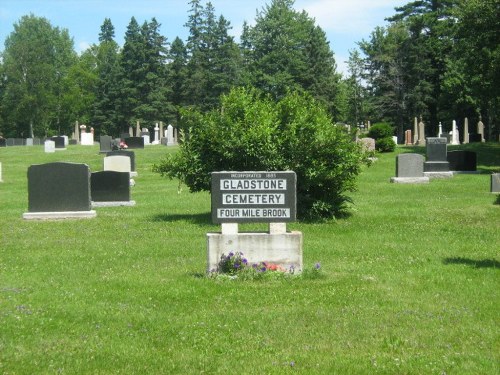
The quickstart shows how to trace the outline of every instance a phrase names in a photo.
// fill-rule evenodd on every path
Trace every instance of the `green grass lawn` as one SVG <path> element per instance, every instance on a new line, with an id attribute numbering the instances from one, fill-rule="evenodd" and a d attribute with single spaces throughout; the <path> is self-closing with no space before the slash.
<path id="1" fill-rule="evenodd" d="M 274 280 L 219 280 L 205 277 L 206 259 L 206 233 L 220 229 L 210 221 L 210 198 L 208 193 L 191 194 L 186 187 L 178 194 L 178 182 L 167 180 L 151 172 L 151 166 L 166 153 L 177 149 L 158 146 L 135 151 L 138 176 L 131 195 L 137 206 L 97 208 L 97 218 L 87 220 L 23 221 L 22 214 L 27 211 L 27 167 L 32 164 L 60 161 L 85 162 L 94 172 L 103 169 L 98 147 L 73 146 L 54 154 L 45 154 L 42 147 L 10 147 L 0 149 L 4 183 L 0 184 L 0 374 L 287 374 L 500 374 L 500 209 L 496 195 L 490 193 L 490 172 L 500 172 L 500 144 L 472 144 L 453 148 L 478 151 L 479 175 L 458 175 L 448 180 L 433 180 L 427 185 L 391 184 L 397 152 L 425 152 L 424 148 L 398 148 L 396 153 L 383 154 L 359 176 L 359 190 L 352 194 L 354 204 L 350 218 L 324 223 L 291 223 L 287 228 L 304 232 L 304 267 L 320 262 L 324 278 L 286 278 Z M 261 223 L 247 228 L 266 229 Z"/>

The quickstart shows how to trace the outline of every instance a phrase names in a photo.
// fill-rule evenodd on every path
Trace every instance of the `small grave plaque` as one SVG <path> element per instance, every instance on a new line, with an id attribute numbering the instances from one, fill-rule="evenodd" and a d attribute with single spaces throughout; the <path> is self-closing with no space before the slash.
<path id="1" fill-rule="evenodd" d="M 212 172 L 211 202 L 212 206 L 212 222 L 217 223 L 274 222 L 288 222 L 295 221 L 296 215 L 296 173 L 291 171 L 279 172 L 268 172 L 264 171 L 254 172 L 248 171 L 244 172 Z"/>

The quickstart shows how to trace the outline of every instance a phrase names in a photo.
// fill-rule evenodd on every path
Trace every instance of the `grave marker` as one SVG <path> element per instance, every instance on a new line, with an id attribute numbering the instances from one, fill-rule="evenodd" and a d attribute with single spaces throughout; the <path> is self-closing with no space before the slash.
<path id="1" fill-rule="evenodd" d="M 492 174 L 491 175 L 491 180 L 490 191 L 493 193 L 500 193 L 500 173 L 494 173 Z"/>
<path id="2" fill-rule="evenodd" d="M 91 191 L 92 207 L 124 206 L 131 206 L 135 205 L 135 201 L 130 201 L 130 189 L 129 176 L 127 172 L 105 171 L 100 171 L 91 173 Z"/>
<path id="3" fill-rule="evenodd" d="M 431 178 L 448 178 L 453 176 L 449 169 L 449 163 L 447 160 L 447 139 L 442 137 L 428 137 L 427 140 L 426 154 L 427 160 L 424 164 L 424 175 Z"/>
<path id="4" fill-rule="evenodd" d="M 390 182 L 397 183 L 429 183 L 429 177 L 424 176 L 424 158 L 422 155 L 413 153 L 405 153 L 397 155 L 396 160 L 396 177 L 391 178 Z"/>
<path id="5" fill-rule="evenodd" d="M 23 219 L 50 219 L 73 218 L 88 218 L 97 216 L 95 212 L 91 210 L 90 191 L 90 174 L 89 167 L 84 164 L 58 162 L 36 165 L 31 165 L 28 169 L 28 213 L 23 214 Z"/>

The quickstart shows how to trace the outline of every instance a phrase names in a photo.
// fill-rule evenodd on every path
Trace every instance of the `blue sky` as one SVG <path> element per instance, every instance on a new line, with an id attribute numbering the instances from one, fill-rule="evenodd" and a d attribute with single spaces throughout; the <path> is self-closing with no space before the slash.
<path id="1" fill-rule="evenodd" d="M 133 15 L 140 24 L 155 17 L 161 25 L 161 33 L 171 42 L 178 36 L 185 41 L 189 32 L 184 26 L 187 20 L 190 0 L 0 0 L 0 50 L 4 50 L 4 41 L 13 30 L 13 25 L 24 15 L 31 14 L 47 18 L 53 26 L 67 29 L 74 40 L 75 49 L 79 52 L 85 49 L 90 45 L 98 42 L 100 27 L 106 17 L 110 18 L 115 28 L 115 39 L 122 46 L 124 33 Z M 410 0 L 295 0 L 294 8 L 299 11 L 305 10 L 326 33 L 340 72 L 346 72 L 345 63 L 349 56 L 348 50 L 356 48 L 356 42 L 367 39 L 375 27 L 386 25 L 384 18 L 394 15 L 394 7 L 406 4 Z M 272 0 L 211 0 L 217 15 L 223 15 L 232 25 L 231 34 L 239 38 L 244 20 L 253 25 L 257 10 L 261 10 Z"/>

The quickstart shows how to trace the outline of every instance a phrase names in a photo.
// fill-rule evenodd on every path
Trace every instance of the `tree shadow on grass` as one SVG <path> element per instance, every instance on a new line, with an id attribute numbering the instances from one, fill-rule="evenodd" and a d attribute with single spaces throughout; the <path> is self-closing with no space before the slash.
<path id="1" fill-rule="evenodd" d="M 500 262 L 494 259 L 486 259 L 476 260 L 467 258 L 457 257 L 452 258 L 446 258 L 442 261 L 445 265 L 454 264 L 461 264 L 470 266 L 474 268 L 500 268 Z"/>
<path id="2" fill-rule="evenodd" d="M 152 220 L 156 222 L 169 222 L 182 221 L 189 222 L 201 226 L 213 226 L 211 219 L 211 212 L 206 213 L 192 214 L 162 214 L 153 216 Z"/>

